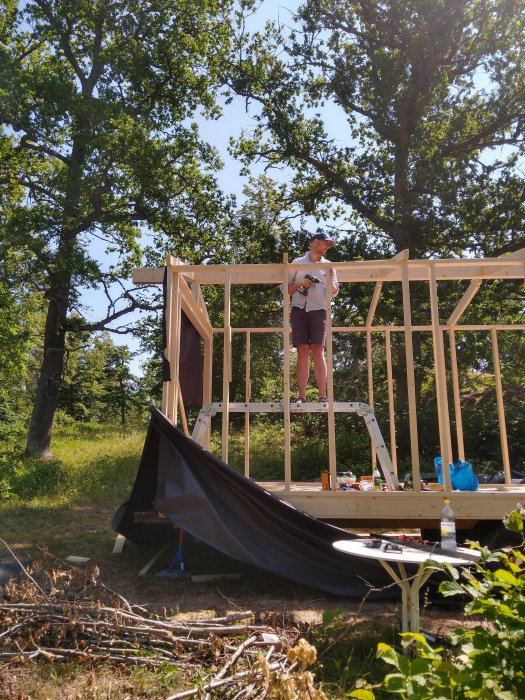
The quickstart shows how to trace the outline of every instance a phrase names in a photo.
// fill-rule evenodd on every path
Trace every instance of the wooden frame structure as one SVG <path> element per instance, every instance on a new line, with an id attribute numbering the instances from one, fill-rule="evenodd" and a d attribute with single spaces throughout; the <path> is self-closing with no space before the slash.
<path id="1" fill-rule="evenodd" d="M 465 459 L 465 454 L 455 333 L 481 330 L 490 334 L 492 351 L 504 484 L 481 488 L 476 492 L 452 492 L 449 470 L 443 469 L 444 491 L 452 501 L 460 526 L 471 526 L 479 520 L 499 520 L 519 502 L 525 503 L 525 487 L 512 484 L 498 343 L 498 331 L 525 331 L 525 323 L 477 325 L 460 323 L 461 318 L 485 280 L 506 279 L 522 280 L 525 276 L 525 249 L 499 258 L 410 260 L 407 250 L 388 260 L 323 263 L 322 267 L 335 268 L 340 283 L 373 283 L 375 287 L 364 326 L 334 327 L 328 312 L 326 355 L 328 368 L 327 404 L 290 405 L 290 299 L 283 295 L 283 323 L 280 328 L 231 327 L 231 306 L 232 285 L 261 284 L 286 286 L 290 264 L 286 257 L 280 264 L 187 266 L 170 255 L 166 262 L 167 278 L 165 318 L 168 344 L 165 351 L 173 377 L 179 377 L 181 311 L 185 313 L 202 338 L 204 363 L 203 378 L 203 408 L 193 434 L 209 449 L 209 415 L 222 411 L 222 460 L 228 462 L 228 429 L 230 412 L 243 412 L 245 416 L 245 475 L 249 477 L 250 416 L 252 412 L 282 412 L 284 425 L 284 472 L 282 481 L 262 484 L 277 495 L 320 518 L 359 526 L 363 524 L 429 526 L 437 521 L 442 505 L 443 493 L 421 491 L 413 339 L 413 334 L 422 331 L 432 333 L 440 449 L 444 465 L 453 462 L 453 444 L 448 392 L 451 388 L 455 428 L 455 450 L 458 458 Z M 373 417 L 374 401 L 372 333 L 383 333 L 385 342 L 389 427 L 389 443 L 393 446 L 391 459 L 380 434 L 376 441 L 372 435 L 372 465 L 380 452 L 380 463 L 390 488 L 389 493 L 336 491 L 336 413 L 348 411 L 359 404 L 343 404 L 334 398 L 332 337 L 336 333 L 366 333 L 368 404 L 362 404 Z M 290 415 L 295 412 L 319 412 L 327 414 L 328 451 L 332 490 L 322 492 L 319 485 L 292 482 Z M 283 339 L 283 400 L 274 404 L 258 404 L 251 401 L 250 355 L 252 336 L 259 333 L 279 333 Z M 414 491 L 397 491 L 397 468 L 394 387 L 391 342 L 392 332 L 404 335 L 408 408 L 408 427 Z M 398 282 L 402 289 L 403 324 L 394 326 L 375 324 L 374 319 L 383 283 Z M 244 333 L 246 340 L 245 403 L 231 403 L 229 390 L 232 374 L 232 336 Z M 468 280 L 470 284 L 446 322 L 441 322 L 438 290 L 439 284 L 453 280 Z M 162 412 L 189 433 L 178 381 L 169 381 L 163 387 Z M 431 324 L 414 326 L 411 304 L 411 285 L 414 281 L 428 283 Z M 222 285 L 224 289 L 224 323 L 222 328 L 214 328 L 209 319 L 202 291 L 202 285 Z M 212 405 L 213 338 L 223 333 L 223 370 L 222 401 Z M 166 268 L 143 268 L 134 271 L 135 284 L 162 284 Z M 448 337 L 451 386 L 447 380 L 446 339 Z M 330 311 L 331 299 L 327 289 L 326 304 Z"/>

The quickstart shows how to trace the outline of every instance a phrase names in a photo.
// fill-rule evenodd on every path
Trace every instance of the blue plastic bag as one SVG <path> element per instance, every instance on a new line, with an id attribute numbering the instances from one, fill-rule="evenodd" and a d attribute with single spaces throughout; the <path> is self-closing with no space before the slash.
<path id="1" fill-rule="evenodd" d="M 454 490 L 469 491 L 474 491 L 478 490 L 478 479 L 473 470 L 471 463 L 467 461 L 460 460 L 455 464 L 449 464 L 451 481 L 451 485 Z M 443 484 L 442 457 L 435 457 L 434 462 L 439 484 Z"/>

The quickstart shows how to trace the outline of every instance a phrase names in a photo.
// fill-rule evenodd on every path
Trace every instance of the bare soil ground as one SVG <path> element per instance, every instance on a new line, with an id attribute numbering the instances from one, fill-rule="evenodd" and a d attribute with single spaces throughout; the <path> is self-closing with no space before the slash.
<path id="1" fill-rule="evenodd" d="M 121 554 L 112 554 L 112 548 L 116 535 L 110 527 L 112 513 L 101 509 L 83 508 L 72 511 L 49 513 L 38 511 L 23 512 L 14 522 L 3 522 L 0 513 L 0 535 L 18 555 L 38 561 L 44 550 L 64 561 L 68 555 L 89 557 L 88 564 L 79 566 L 98 567 L 101 582 L 124 597 L 131 603 L 141 605 L 152 612 L 169 615 L 175 619 L 227 614 L 251 609 L 260 620 L 307 626 L 320 624 L 325 611 L 347 611 L 356 622 L 359 618 L 370 624 L 394 629 L 398 627 L 400 607 L 397 587 L 393 588 L 392 601 L 374 602 L 338 597 L 239 562 L 190 537 L 186 537 L 184 545 L 185 575 L 181 577 L 178 565 L 175 575 L 167 577 L 156 575 L 170 564 L 177 551 L 176 541 L 165 551 L 144 576 L 137 575 L 159 550 L 160 546 L 139 547 L 127 541 Z M 422 629 L 433 634 L 442 634 L 465 623 L 461 604 L 441 606 L 421 604 Z M 232 580 L 226 578 L 202 583 L 193 583 L 190 575 L 240 574 L 240 578 Z"/>
<path id="2" fill-rule="evenodd" d="M 399 592 L 395 587 L 390 601 L 372 602 L 334 596 L 269 573 L 230 558 L 188 536 L 184 545 L 185 575 L 163 576 L 156 575 L 169 565 L 177 551 L 177 540 L 168 547 L 143 577 L 138 573 L 159 551 L 160 544 L 140 548 L 127 541 L 120 555 L 111 553 L 117 535 L 111 529 L 112 512 L 99 508 L 84 507 L 72 509 L 21 508 L 7 512 L 0 510 L 0 544 L 5 543 L 0 559 L 9 559 L 9 548 L 19 557 L 37 564 L 45 560 L 46 570 L 55 565 L 59 569 L 69 566 L 65 561 L 69 555 L 87 557 L 89 562 L 77 565 L 86 571 L 96 572 L 98 581 L 125 598 L 129 603 L 175 621 L 210 618 L 251 611 L 255 624 L 267 626 L 292 645 L 299 637 L 314 637 L 325 613 L 337 611 L 343 616 L 345 636 L 354 639 L 359 635 L 371 638 L 368 658 L 373 661 L 377 640 L 396 644 L 400 613 Z M 140 674 L 140 669 L 101 664 L 89 667 L 76 664 L 25 663 L 0 664 L 0 698 L 11 700 L 124 700 L 135 698 L 164 700 L 177 688 L 186 688 L 196 681 L 182 670 L 177 678 L 156 673 Z M 464 618 L 461 605 L 441 607 L 434 604 L 421 607 L 422 630 L 435 635 L 443 635 L 455 628 L 474 624 Z M 196 584 L 189 574 L 200 575 L 238 574 L 238 579 L 223 578 Z"/>

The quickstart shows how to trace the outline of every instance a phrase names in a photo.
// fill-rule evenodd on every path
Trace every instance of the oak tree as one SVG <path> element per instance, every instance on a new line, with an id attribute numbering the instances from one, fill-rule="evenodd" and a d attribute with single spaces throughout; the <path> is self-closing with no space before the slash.
<path id="1" fill-rule="evenodd" d="M 239 38 L 243 51 L 229 78 L 232 93 L 245 97 L 256 127 L 237 142 L 237 153 L 249 163 L 256 161 L 291 169 L 290 199 L 321 218 L 334 210 L 350 219 L 350 228 L 381 238 L 395 251 L 409 249 L 412 257 L 464 253 L 499 255 L 524 246 L 523 225 L 525 210 L 522 169 L 525 144 L 525 19 L 522 0 L 375 0 L 306 0 L 294 15 L 292 25 L 269 23 L 264 32 Z"/>
<path id="2" fill-rule="evenodd" d="M 142 261 L 141 250 L 149 240 L 150 258 L 169 236 L 172 250 L 197 256 L 214 244 L 215 224 L 228 206 L 213 177 L 219 162 L 215 150 L 201 140 L 193 119 L 197 110 L 211 119 L 219 114 L 215 99 L 220 65 L 229 49 L 235 15 L 232 0 L 181 0 L 176 3 L 160 0 L 33 0 L 23 3 L 0 0 L 0 224 L 2 241 L 18 252 L 25 277 L 47 300 L 42 362 L 27 441 L 26 453 L 49 454 L 52 424 L 62 378 L 67 338 L 77 333 L 115 327 L 129 311 L 141 307 L 141 298 L 121 284 Z M 108 293 L 107 315 L 89 323 L 83 316 L 82 293 L 100 287 Z M 111 296 L 116 282 L 120 300 Z"/>

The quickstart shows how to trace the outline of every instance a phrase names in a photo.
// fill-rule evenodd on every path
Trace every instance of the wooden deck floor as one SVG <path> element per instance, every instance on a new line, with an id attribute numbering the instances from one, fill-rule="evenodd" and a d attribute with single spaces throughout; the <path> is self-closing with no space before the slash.
<path id="1" fill-rule="evenodd" d="M 288 490 L 284 488 L 284 482 L 257 482 L 263 488 L 302 511 L 322 520 L 357 527 L 379 526 L 384 527 L 438 527 L 440 513 L 443 506 L 444 493 L 437 491 L 337 491 L 323 491 L 319 482 L 293 482 Z M 452 492 L 449 496 L 459 528 L 471 528 L 481 520 L 499 521 L 519 503 L 525 506 L 525 485 L 481 485 L 477 492 Z"/>

